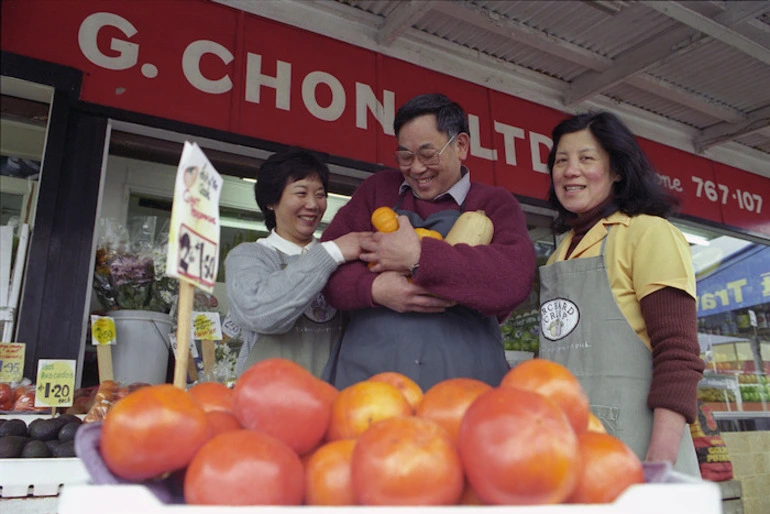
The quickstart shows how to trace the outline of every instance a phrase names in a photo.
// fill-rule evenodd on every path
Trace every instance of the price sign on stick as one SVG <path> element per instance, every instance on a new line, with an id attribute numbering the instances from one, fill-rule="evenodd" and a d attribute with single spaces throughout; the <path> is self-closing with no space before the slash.
<path id="1" fill-rule="evenodd" d="M 21 381 L 23 377 L 24 359 L 25 353 L 25 343 L 0 343 L 0 382 L 6 382 L 8 383 Z"/>
<path id="2" fill-rule="evenodd" d="M 53 407 L 51 408 L 70 406 L 73 404 L 76 360 L 60 360 L 40 359 L 38 362 L 38 368 L 36 384 L 35 402 L 34 407 Z"/>
<path id="3" fill-rule="evenodd" d="M 166 274 L 179 279 L 179 285 L 177 332 L 178 347 L 185 350 L 177 352 L 174 376 L 174 386 L 185 389 L 189 356 L 188 346 L 190 341 L 194 286 L 212 294 L 218 269 L 220 227 L 219 222 L 219 199 L 223 181 L 196 143 L 185 142 L 177 172 L 169 233 Z"/>
<path id="4" fill-rule="evenodd" d="M 212 294 L 218 270 L 219 242 L 220 237 L 219 220 L 219 201 L 223 180 L 196 143 L 185 142 L 177 172 L 169 233 L 166 274 L 197 287 Z"/>
<path id="5" fill-rule="evenodd" d="M 97 359 L 99 378 L 100 384 L 105 381 L 114 379 L 111 346 L 116 344 L 116 329 L 114 319 L 110 317 L 103 316 L 91 315 L 91 322 L 92 344 L 97 346 Z"/>

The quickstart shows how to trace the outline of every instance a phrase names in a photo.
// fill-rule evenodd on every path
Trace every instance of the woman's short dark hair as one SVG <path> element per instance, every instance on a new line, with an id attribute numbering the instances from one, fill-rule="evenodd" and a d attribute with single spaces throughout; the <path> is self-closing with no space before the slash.
<path id="1" fill-rule="evenodd" d="M 436 115 L 437 129 L 449 137 L 462 133 L 469 134 L 467 115 L 461 106 L 444 95 L 437 93 L 430 93 L 416 96 L 410 99 L 398 109 L 394 119 L 394 130 L 397 137 L 404 124 L 422 115 L 431 114 Z"/>
<path id="2" fill-rule="evenodd" d="M 548 168 L 552 179 L 547 198 L 549 203 L 559 212 L 553 226 L 557 232 L 563 232 L 569 229 L 565 220 L 574 215 L 563 207 L 556 196 L 553 180 L 553 168 L 559 141 L 564 135 L 588 129 L 596 139 L 609 156 L 611 171 L 621 178 L 613 184 L 612 192 L 614 203 L 610 208 L 619 210 L 627 215 L 648 214 L 665 218 L 672 214 L 678 205 L 678 200 L 660 186 L 656 172 L 630 130 L 617 116 L 609 112 L 590 112 L 573 116 L 559 123 L 552 131 L 553 144 L 548 159 Z"/>
<path id="3" fill-rule="evenodd" d="M 327 193 L 330 172 L 328 166 L 314 154 L 304 149 L 294 147 L 274 154 L 264 161 L 257 174 L 257 181 L 254 187 L 256 201 L 264 216 L 266 227 L 272 231 L 276 226 L 275 212 L 267 207 L 275 205 L 279 202 L 285 188 L 289 184 L 315 175 L 320 179 Z"/>

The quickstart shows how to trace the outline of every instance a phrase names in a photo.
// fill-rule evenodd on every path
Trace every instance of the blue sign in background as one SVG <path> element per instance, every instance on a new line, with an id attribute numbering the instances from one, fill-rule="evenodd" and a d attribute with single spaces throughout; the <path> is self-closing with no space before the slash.
<path id="1" fill-rule="evenodd" d="M 711 315 L 743 308 L 747 308 L 760 304 L 770 302 L 770 247 L 755 245 L 728 258 L 712 273 L 697 281 L 698 311 L 698 317 Z"/>

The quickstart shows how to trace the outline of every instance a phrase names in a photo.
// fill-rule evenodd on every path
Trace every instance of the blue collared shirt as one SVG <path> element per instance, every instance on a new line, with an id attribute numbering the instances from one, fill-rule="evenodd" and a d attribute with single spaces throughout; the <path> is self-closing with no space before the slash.
<path id="1" fill-rule="evenodd" d="M 461 178 L 445 192 L 439 195 L 432 200 L 436 200 L 446 195 L 451 196 L 457 204 L 462 206 L 471 187 L 470 177 L 470 173 L 467 167 L 463 166 L 461 168 Z M 399 194 L 401 194 L 408 189 L 412 189 L 406 180 L 403 181 L 399 188 Z"/>

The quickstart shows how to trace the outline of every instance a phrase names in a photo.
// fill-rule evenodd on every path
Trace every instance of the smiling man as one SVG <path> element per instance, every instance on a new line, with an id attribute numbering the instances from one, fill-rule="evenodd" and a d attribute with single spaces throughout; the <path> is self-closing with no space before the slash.
<path id="1" fill-rule="evenodd" d="M 371 176 L 359 187 L 348 204 L 340 209 L 321 239 L 330 240 L 352 231 L 373 230 L 370 218 L 373 210 L 387 205 L 399 213 L 399 230 L 363 241 L 361 260 L 344 263 L 331 277 L 324 292 L 329 303 L 350 313 L 350 322 L 340 343 L 333 351 L 325 376 L 339 389 L 383 371 L 401 372 L 414 380 L 425 390 L 441 380 L 454 377 L 472 377 L 496 386 L 508 369 L 499 325 L 530 293 L 535 267 L 534 249 L 527 232 L 524 214 L 513 195 L 501 188 L 471 182 L 471 173 L 463 164 L 471 150 L 467 116 L 462 107 L 442 94 L 425 94 L 410 99 L 396 113 L 394 124 L 398 145 L 393 157 L 400 170 L 383 170 Z M 413 229 L 419 227 L 436 230 L 445 237 L 462 212 L 483 210 L 495 225 L 493 239 L 487 246 L 451 245 L 439 239 L 419 238 Z"/>

